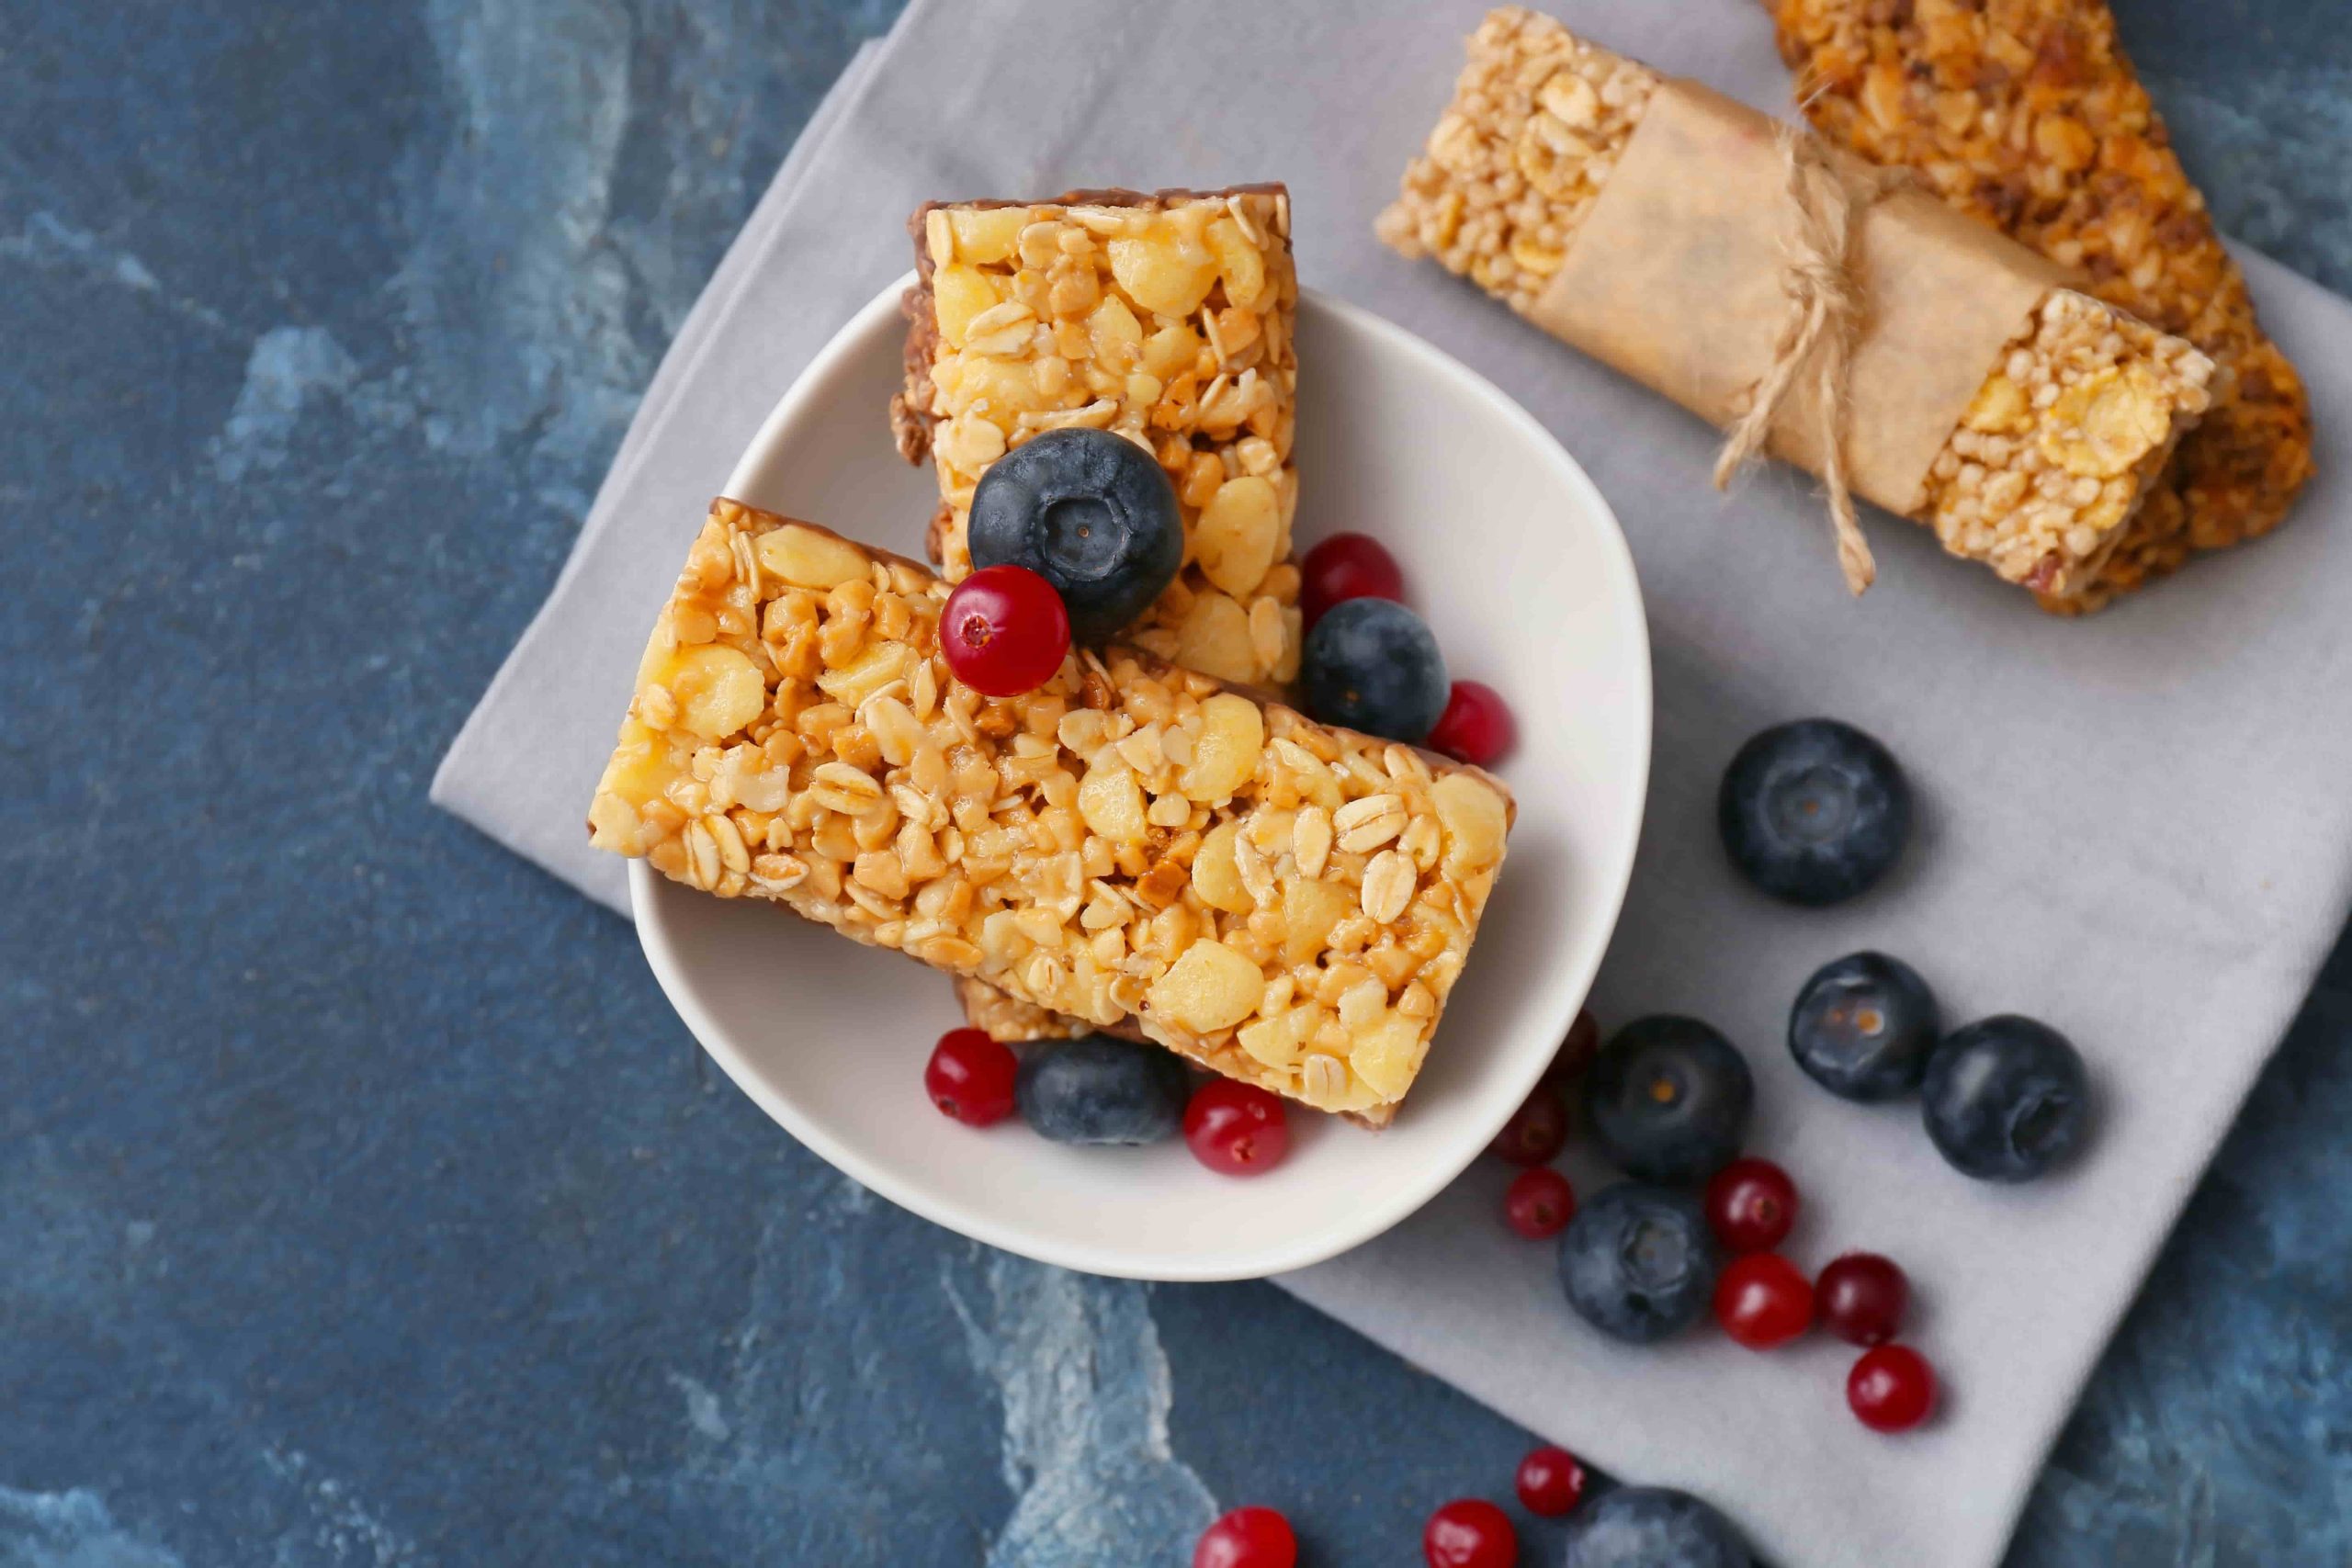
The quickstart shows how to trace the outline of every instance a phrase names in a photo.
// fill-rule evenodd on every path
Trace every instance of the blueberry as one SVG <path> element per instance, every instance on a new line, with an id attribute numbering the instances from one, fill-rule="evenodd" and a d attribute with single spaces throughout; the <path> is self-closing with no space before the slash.
<path id="1" fill-rule="evenodd" d="M 1302 654 L 1300 682 L 1308 713 L 1319 720 L 1409 744 L 1423 740 L 1446 707 L 1451 683 L 1436 639 L 1425 623 L 1409 608 L 1386 599 L 1365 597 L 1344 601 L 1326 612 L 1307 634 Z"/>
<path id="2" fill-rule="evenodd" d="M 1650 1343 L 1680 1332 L 1709 1312 L 1722 1255 L 1697 1199 L 1685 1191 L 1629 1181 L 1607 1188 L 1580 1208 L 1563 1236 L 1558 1263 L 1565 1292 L 1577 1313 L 1606 1334 L 1628 1342 Z"/>
<path id="3" fill-rule="evenodd" d="M 1877 1102 L 1894 1099 L 1918 1089 L 1939 1033 L 1939 1009 L 1925 980 L 1906 964 L 1878 953 L 1862 951 L 1821 967 L 1804 986 L 1792 1010 L 1787 1036 L 1791 1052 L 1803 1070 L 1829 1092 L 1856 1101 Z"/>
<path id="4" fill-rule="evenodd" d="M 1568 1522 L 1564 1568 L 1749 1568 L 1751 1558 L 1737 1531 L 1717 1510 L 1690 1495 L 1668 1488 L 1621 1487 L 1596 1497 Z"/>
<path id="5" fill-rule="evenodd" d="M 1650 1181 L 1682 1183 L 1703 1181 L 1738 1154 L 1753 1102 L 1753 1081 L 1742 1054 L 1714 1029 L 1698 1020 L 1660 1014 L 1625 1024 L 1598 1055 L 1583 1078 L 1582 1096 L 1588 1127 L 1601 1153 L 1628 1174 Z"/>
<path id="6" fill-rule="evenodd" d="M 2084 1134 L 2090 1106 L 2086 1067 L 2077 1051 L 2061 1033 L 2034 1020 L 2002 1014 L 1963 1026 L 1946 1038 L 1928 1060 L 1923 1089 L 1924 1123 L 1932 1141 L 1950 1164 L 1971 1177 L 1990 1181 L 2022 1182 L 2040 1176 L 2073 1151 Z"/>
<path id="7" fill-rule="evenodd" d="M 1098 642 L 1125 629 L 1168 588 L 1182 561 L 1182 521 L 1172 484 L 1156 459 L 1134 443 L 1105 431 L 1067 427 L 1042 433 L 990 466 L 976 487 L 969 513 L 968 545 L 975 569 L 1007 563 L 1023 566 L 1046 578 L 1063 597 L 1075 639 Z"/>
<path id="8" fill-rule="evenodd" d="M 1054 1142 L 1085 1145 L 1144 1145 L 1166 1140 L 1178 1131 L 1190 1091 L 1190 1079 L 1180 1058 L 1167 1051 L 1096 1033 L 1037 1049 L 1021 1066 L 1016 1079 L 1016 1102 L 1022 1117 L 1035 1132 Z"/>
<path id="9" fill-rule="evenodd" d="M 1832 719 L 1811 719 L 1767 728 L 1744 745 L 1727 768 L 1718 797 L 1719 826 L 1725 849 L 1736 866 L 1762 891 L 1788 902 L 1818 908 L 1858 895 L 1878 882 L 1899 858 L 1908 836 L 1911 814 L 1909 788 L 1899 766 L 1883 745 L 1863 732 Z"/>

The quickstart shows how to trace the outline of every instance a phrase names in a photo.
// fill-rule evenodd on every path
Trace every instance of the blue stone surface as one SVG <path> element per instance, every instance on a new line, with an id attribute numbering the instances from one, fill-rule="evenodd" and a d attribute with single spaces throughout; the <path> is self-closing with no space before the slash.
<path id="1" fill-rule="evenodd" d="M 723 247 L 854 43 L 888 28 L 892 0 L 0 0 L 0 1566 L 189 1568 L 206 1564 L 1174 1562 L 1214 1509 L 1248 1499 L 1289 1509 L 1317 1564 L 1405 1561 L 1430 1506 L 1502 1485 L 1526 1435 L 1265 1286 L 1148 1289 L 1079 1278 L 987 1253 L 870 1199 L 790 1142 L 707 1068 L 654 987 L 627 928 L 426 806 L 431 767 L 551 580 L 646 379 Z M 2352 1557 L 2352 948 L 2339 953 L 2106 1360 L 2033 1501 L 2018 1565 L 2337 1563 Z M 2124 28 L 2227 226 L 2324 283 L 2352 287 L 2352 31 L 2328 0 L 2139 0 Z"/>

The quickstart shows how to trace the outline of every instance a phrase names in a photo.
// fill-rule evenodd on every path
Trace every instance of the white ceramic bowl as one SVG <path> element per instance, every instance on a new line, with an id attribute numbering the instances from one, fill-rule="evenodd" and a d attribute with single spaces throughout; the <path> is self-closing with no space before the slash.
<path id="1" fill-rule="evenodd" d="M 1635 851 L 1650 756 L 1651 695 L 1647 638 L 1634 569 L 1611 511 L 1583 471 L 1542 426 L 1487 381 L 1426 344 L 1355 307 L 1307 293 L 1300 304 L 1300 547 L 1342 527 L 1374 534 L 1394 552 L 1456 676 L 1485 680 L 1506 695 L 1520 722 L 1518 749 L 1499 768 L 1519 799 L 1508 857 L 1474 950 L 1418 1083 L 1392 1128 L 1377 1134 L 1295 1108 L 1291 1157 L 1270 1174 L 1244 1180 L 1212 1175 L 1177 1140 L 1148 1149 L 1071 1149 L 1031 1135 L 1015 1121 L 981 1132 L 947 1122 L 925 1100 L 921 1070 L 936 1036 L 960 1021 L 944 979 L 758 903 L 715 900 L 632 865 L 636 923 L 655 975 L 690 1029 L 737 1084 L 793 1135 L 859 1182 L 906 1208 L 991 1246 L 1093 1273 L 1169 1280 L 1252 1278 L 1312 1264 L 1373 1237 L 1419 1208 L 1476 1156 L 1532 1087 L 1585 998 L 1617 918 Z M 898 284 L 852 319 L 777 406 L 727 484 L 727 494 L 915 555 L 936 500 L 931 475 L 895 456 L 883 411 L 901 375 Z"/>

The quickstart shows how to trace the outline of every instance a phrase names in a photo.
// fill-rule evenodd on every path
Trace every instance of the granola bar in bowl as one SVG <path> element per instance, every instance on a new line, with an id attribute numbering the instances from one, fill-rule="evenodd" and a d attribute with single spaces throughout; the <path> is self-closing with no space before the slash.
<path id="1" fill-rule="evenodd" d="M 1522 738 L 1496 777 L 1308 720 L 1269 693 L 1169 662 L 1147 637 L 1089 653 L 1027 698 L 979 701 L 944 674 L 932 629 L 944 585 L 922 559 L 940 481 L 900 460 L 882 412 L 905 382 L 899 283 L 850 321 L 773 412 L 707 516 L 676 519 L 682 573 L 647 610 L 656 635 L 591 820 L 600 844 L 629 856 L 637 925 L 654 972 L 697 1039 L 763 1110 L 855 1181 L 920 1214 L 1006 1250 L 1098 1273 L 1182 1280 L 1265 1276 L 1335 1255 L 1402 1220 L 1468 1166 L 1528 1093 L 1582 1004 L 1627 886 L 1646 786 L 1651 707 L 1645 629 L 1630 558 L 1605 502 L 1549 434 L 1486 382 L 1409 335 L 1341 303 L 1301 292 L 1295 305 L 1300 543 L 1345 527 L 1377 534 L 1401 559 L 1454 669 L 1511 695 Z M 1207 1171 L 1179 1143 L 1111 1151 L 1055 1145 L 1013 1123 L 978 1132 L 944 1121 L 923 1097 L 923 1059 L 963 1010 L 942 975 L 1122 1032 L 1292 1098 L 1293 1150 L 1279 1168 L 1244 1182 Z M 1076 810 L 1076 791 L 1110 772 L 1166 826 L 1129 845 L 1099 798 Z M 1136 765 L 1145 729 L 1192 763 Z M 1205 779 L 1201 757 L 1238 757 L 1232 779 Z"/>

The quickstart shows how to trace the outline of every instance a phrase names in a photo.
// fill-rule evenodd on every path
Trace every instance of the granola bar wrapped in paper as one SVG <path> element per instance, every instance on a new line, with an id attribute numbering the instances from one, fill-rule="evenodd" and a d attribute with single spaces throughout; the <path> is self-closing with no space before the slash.
<path id="1" fill-rule="evenodd" d="M 2188 181 L 2154 106 L 2119 44 L 2114 16 L 2100 0 L 2001 0 L 1972 6 L 1887 6 L 1870 0 L 1769 0 L 1805 115 L 1819 131 L 1879 164 L 1912 170 L 1948 204 L 2088 275 L 2087 291 L 2199 346 L 2222 367 L 2211 410 L 2182 444 L 2096 581 L 2071 597 L 2045 597 L 2045 607 L 2065 614 L 2097 608 L 2177 569 L 2196 551 L 2222 549 L 2264 535 L 2282 519 L 2313 471 L 2309 402 L 2297 370 L 2261 329 L 2243 276 L 2221 242 L 2200 192 Z"/>
<path id="2" fill-rule="evenodd" d="M 2066 270 L 1838 151 L 1798 141 L 1767 116 L 1582 40 L 1550 17 L 1510 7 L 1491 13 L 1474 36 L 1456 93 L 1379 226 L 1390 244 L 1467 276 L 1539 325 L 1718 424 L 1736 427 L 1758 403 L 1767 449 L 1894 512 L 1930 525 L 1947 549 L 2042 593 L 2063 597 L 2095 581 L 2171 450 L 2207 406 L 2212 363 L 2186 341 L 2165 335 L 2075 289 Z M 1867 582 L 1867 556 L 1848 550 L 1849 581 Z"/>

